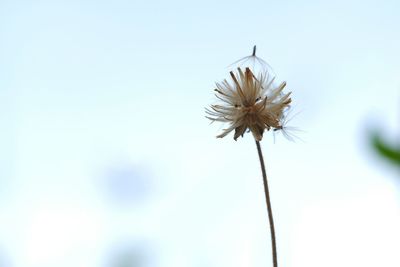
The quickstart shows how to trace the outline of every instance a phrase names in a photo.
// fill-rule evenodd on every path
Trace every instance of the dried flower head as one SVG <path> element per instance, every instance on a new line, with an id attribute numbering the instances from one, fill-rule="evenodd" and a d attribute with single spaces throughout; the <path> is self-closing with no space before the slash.
<path id="1" fill-rule="evenodd" d="M 236 141 L 239 136 L 243 136 L 246 130 L 250 130 L 257 141 L 261 140 L 265 130 L 276 129 L 282 129 L 282 121 L 284 118 L 284 113 L 291 103 L 290 92 L 285 94 L 282 92 L 287 83 L 283 82 L 278 86 L 274 86 L 274 78 L 269 79 L 268 72 L 262 72 L 256 77 L 250 69 L 246 68 L 244 74 L 241 68 L 237 68 L 237 73 L 229 72 L 232 80 L 230 84 L 226 79 L 221 83 L 216 83 L 215 96 L 223 102 L 219 105 L 211 105 L 210 108 L 206 108 L 207 118 L 213 121 L 217 121 L 229 123 L 229 127 L 216 137 L 220 138 L 224 137 L 232 131 L 235 130 L 234 138 Z"/>

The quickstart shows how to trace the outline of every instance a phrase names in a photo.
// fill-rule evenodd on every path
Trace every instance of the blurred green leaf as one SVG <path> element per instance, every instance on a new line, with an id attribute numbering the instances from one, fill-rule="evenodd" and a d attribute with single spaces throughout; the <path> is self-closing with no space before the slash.
<path id="1" fill-rule="evenodd" d="M 400 167 L 400 146 L 396 147 L 388 144 L 388 143 L 383 140 L 379 134 L 376 133 L 372 135 L 371 140 L 373 146 L 376 151 L 384 158 L 391 162 Z"/>

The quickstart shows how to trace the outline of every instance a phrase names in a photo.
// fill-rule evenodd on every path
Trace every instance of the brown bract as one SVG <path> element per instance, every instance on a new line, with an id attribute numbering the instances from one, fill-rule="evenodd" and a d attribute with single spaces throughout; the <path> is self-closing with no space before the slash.
<path id="1" fill-rule="evenodd" d="M 281 123 L 285 109 L 291 104 L 290 92 L 286 94 L 282 92 L 287 83 L 283 82 L 278 86 L 274 86 L 274 78 L 269 79 L 267 72 L 262 73 L 256 78 L 250 68 L 246 68 L 244 73 L 239 67 L 236 73 L 230 72 L 232 81 L 230 84 L 226 79 L 221 83 L 216 83 L 215 95 L 221 102 L 221 104 L 211 105 L 210 108 L 206 108 L 207 118 L 213 121 L 228 123 L 229 127 L 216 137 L 220 138 L 224 137 L 232 131 L 235 130 L 234 138 L 236 141 L 239 136 L 243 136 L 247 129 L 251 131 L 255 139 L 259 142 L 262 138 L 265 130 L 276 129 L 282 129 Z"/>

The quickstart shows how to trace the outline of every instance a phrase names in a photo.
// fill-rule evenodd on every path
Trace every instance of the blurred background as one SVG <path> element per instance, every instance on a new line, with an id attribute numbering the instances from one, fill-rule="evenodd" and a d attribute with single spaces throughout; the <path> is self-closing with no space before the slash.
<path id="1" fill-rule="evenodd" d="M 272 265 L 269 232 L 261 175 L 254 141 L 250 134 L 235 142 L 232 135 L 221 140 L 214 137 L 224 128 L 205 119 L 204 107 L 216 102 L 213 93 L 214 83 L 227 77 L 229 64 L 240 58 L 251 54 L 253 45 L 257 45 L 257 54 L 271 65 L 279 80 L 286 80 L 292 95 L 295 110 L 302 111 L 290 123 L 304 131 L 298 135 L 303 141 L 292 143 L 279 136 L 274 144 L 272 135 L 266 135 L 262 142 L 269 178 L 277 235 L 280 266 L 301 267 L 400 266 L 400 169 L 380 156 L 371 145 L 371 133 L 376 132 L 391 146 L 398 146 L 400 138 L 400 31 L 400 3 L 396 1 L 225 1 L 152 1 L 0 0 L 0 267 L 204 267 L 251 267 Z"/>

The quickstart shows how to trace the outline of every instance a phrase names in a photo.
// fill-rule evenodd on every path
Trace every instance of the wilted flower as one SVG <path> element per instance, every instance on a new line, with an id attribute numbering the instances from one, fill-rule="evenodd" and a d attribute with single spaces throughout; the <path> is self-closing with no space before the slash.
<path id="1" fill-rule="evenodd" d="M 291 102 L 290 93 L 285 94 L 282 92 L 287 83 L 283 82 L 278 86 L 274 86 L 274 78 L 270 79 L 267 71 L 261 72 L 256 78 L 250 68 L 246 68 L 244 74 L 240 67 L 235 74 L 232 70 L 230 73 L 233 83 L 229 83 L 226 79 L 221 83 L 216 83 L 215 96 L 223 102 L 219 105 L 211 105 L 206 111 L 210 120 L 229 123 L 229 127 L 216 137 L 222 138 L 235 129 L 234 139 L 237 140 L 238 136 L 243 136 L 246 130 L 250 130 L 256 141 L 260 141 L 265 130 L 276 129 L 282 129 L 282 123 L 284 112 L 289 106 Z"/>
<path id="2" fill-rule="evenodd" d="M 226 80 L 220 83 L 216 83 L 215 95 L 221 102 L 221 104 L 212 105 L 208 108 L 206 108 L 207 118 L 213 121 L 217 121 L 230 124 L 228 128 L 223 130 L 221 134 L 216 137 L 220 138 L 224 137 L 235 129 L 234 138 L 236 141 L 239 136 L 243 136 L 246 131 L 251 131 L 254 136 L 260 163 L 267 208 L 271 241 L 273 267 L 278 267 L 278 263 L 275 230 L 266 171 L 260 142 L 263 137 L 265 130 L 274 132 L 282 132 L 284 136 L 293 140 L 292 136 L 288 134 L 289 127 L 285 124 L 290 120 L 288 111 L 291 103 L 290 92 L 286 94 L 282 92 L 286 85 L 286 81 L 276 85 L 274 77 L 271 72 L 267 63 L 256 56 L 256 46 L 254 46 L 252 55 L 242 58 L 233 64 L 240 63 L 236 72 L 230 71 L 231 83 Z M 253 63 L 253 68 L 246 67 L 244 73 L 240 65 L 247 62 Z M 257 63 L 261 66 L 261 70 L 256 70 L 255 63 Z M 255 72 L 260 74 L 254 75 Z"/>

